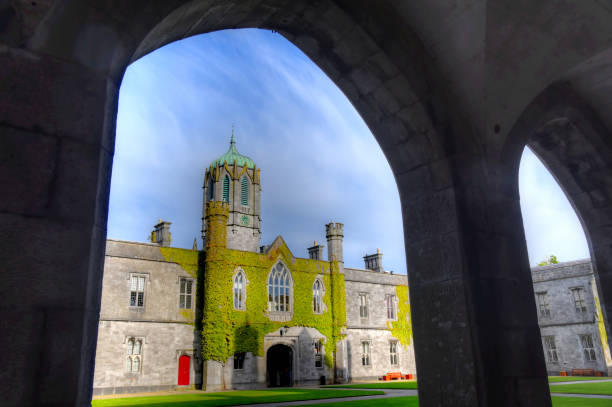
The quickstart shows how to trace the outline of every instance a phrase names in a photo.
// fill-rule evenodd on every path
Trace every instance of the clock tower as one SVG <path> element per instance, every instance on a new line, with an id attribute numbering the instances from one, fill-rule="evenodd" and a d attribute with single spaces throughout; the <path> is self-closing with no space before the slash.
<path id="1" fill-rule="evenodd" d="M 237 152 L 233 129 L 228 151 L 211 163 L 205 172 L 204 181 L 202 232 L 202 238 L 206 246 L 206 203 L 211 201 L 226 202 L 229 207 L 229 214 L 227 224 L 227 247 L 231 249 L 257 252 L 260 246 L 261 228 L 261 212 L 260 199 L 261 195 L 260 176 L 260 170 L 250 158 Z"/>

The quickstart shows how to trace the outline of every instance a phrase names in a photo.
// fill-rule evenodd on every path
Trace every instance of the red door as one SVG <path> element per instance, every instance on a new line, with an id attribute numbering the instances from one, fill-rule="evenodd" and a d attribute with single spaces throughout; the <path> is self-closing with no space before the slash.
<path id="1" fill-rule="evenodd" d="M 179 358 L 178 373 L 178 385 L 189 385 L 190 367 L 190 356 L 184 355 Z"/>

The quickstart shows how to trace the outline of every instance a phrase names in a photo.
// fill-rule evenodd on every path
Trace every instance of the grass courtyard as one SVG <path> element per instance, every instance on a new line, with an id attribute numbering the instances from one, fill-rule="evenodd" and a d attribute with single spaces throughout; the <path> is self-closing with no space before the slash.
<path id="1" fill-rule="evenodd" d="M 612 382 L 602 382 L 600 383 L 588 383 L 555 385 L 550 387 L 551 392 L 558 393 L 585 394 L 612 395 Z M 612 400 L 608 400 L 609 403 L 612 407 Z"/>
<path id="2" fill-rule="evenodd" d="M 113 407 L 142 406 L 167 407 L 210 407 L 240 405 L 260 403 L 268 403 L 298 401 L 344 397 L 350 397 L 385 394 L 381 391 L 369 390 L 313 389 L 287 388 L 289 389 L 253 390 L 247 390 L 206 393 L 190 393 L 171 395 L 139 397 L 111 398 L 92 400 L 92 407 Z"/>
<path id="3" fill-rule="evenodd" d="M 586 376 L 588 377 L 580 376 L 550 376 L 548 377 L 549 383 L 563 382 L 576 381 L 583 381 L 604 380 L 609 380 L 612 378 L 610 377 L 592 377 Z"/>

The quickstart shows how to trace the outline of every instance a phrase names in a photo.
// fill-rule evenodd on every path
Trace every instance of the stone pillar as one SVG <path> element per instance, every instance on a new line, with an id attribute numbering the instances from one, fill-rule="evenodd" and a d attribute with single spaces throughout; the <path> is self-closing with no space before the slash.
<path id="1" fill-rule="evenodd" d="M 337 261 L 343 264 L 343 223 L 334 223 L 332 222 L 326 225 L 326 235 L 328 246 L 328 261 L 338 260 Z"/>
<path id="2" fill-rule="evenodd" d="M 310 259 L 319 260 L 323 260 L 323 250 L 325 246 L 321 245 L 319 245 L 315 240 L 313 246 L 308 248 L 309 257 Z"/>
<path id="3" fill-rule="evenodd" d="M 0 199 L 0 261 L 2 265 L 2 282 L 0 286 L 0 316 L 3 328 L 0 337 L 0 390 L 3 406 L 89 406 L 91 400 L 106 234 L 106 224 L 114 139 L 118 86 L 99 71 L 35 52 L 6 46 L 0 48 L 0 87 L 0 178 L 3 189 Z"/>
<path id="4" fill-rule="evenodd" d="M 423 168 L 416 168 L 397 177 L 402 203 L 415 351 L 419 380 L 419 399 L 422 406 L 551 406 L 550 397 L 521 215 L 516 174 L 509 174 L 506 179 L 502 168 L 485 165 L 481 157 L 461 156 L 428 167 L 425 173 Z M 415 196 L 411 183 L 418 176 L 431 177 L 432 183 Z"/>

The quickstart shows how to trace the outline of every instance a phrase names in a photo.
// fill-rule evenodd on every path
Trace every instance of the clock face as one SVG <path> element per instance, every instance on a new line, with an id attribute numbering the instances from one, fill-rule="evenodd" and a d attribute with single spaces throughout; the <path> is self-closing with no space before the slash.
<path id="1" fill-rule="evenodd" d="M 249 224 L 249 217 L 245 215 L 244 214 L 241 218 L 241 223 L 246 226 Z"/>

